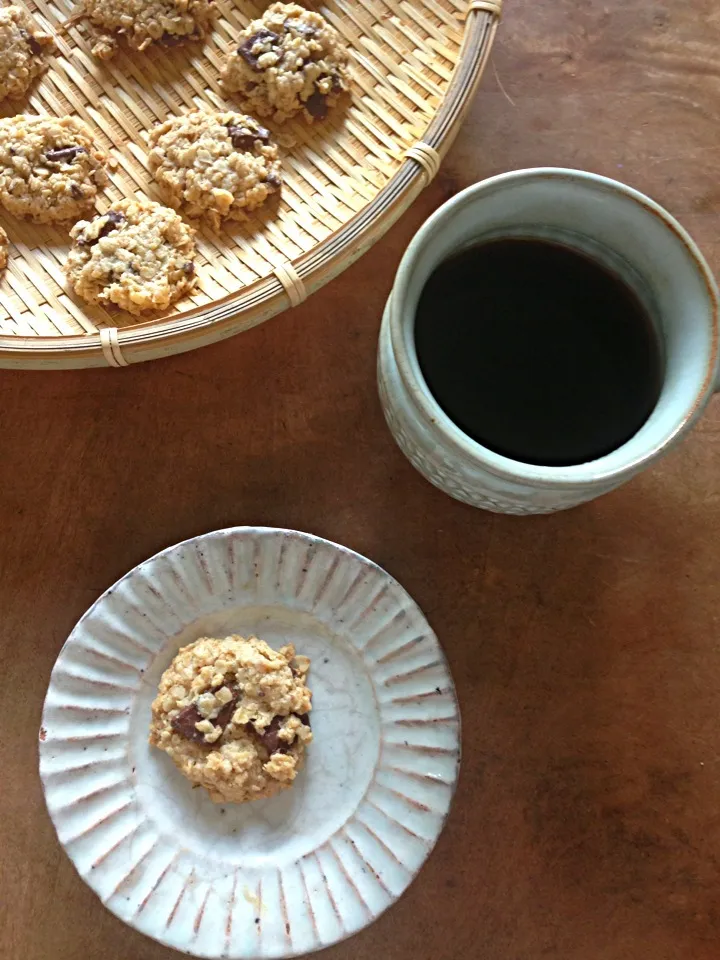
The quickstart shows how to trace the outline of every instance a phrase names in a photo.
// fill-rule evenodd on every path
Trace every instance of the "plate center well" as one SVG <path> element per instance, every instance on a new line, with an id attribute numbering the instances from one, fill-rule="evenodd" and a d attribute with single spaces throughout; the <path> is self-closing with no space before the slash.
<path id="1" fill-rule="evenodd" d="M 168 641 L 166 648 L 155 660 L 136 699 L 131 720 L 131 741 L 139 802 L 162 834 L 171 835 L 210 866 L 213 860 L 249 868 L 292 862 L 320 846 L 352 816 L 370 784 L 379 754 L 379 715 L 373 689 L 362 659 L 347 638 L 334 632 L 312 615 L 274 606 L 240 606 L 200 617 Z M 291 789 L 273 798 L 240 805 L 213 803 L 202 788 L 193 789 L 164 753 L 147 745 L 151 705 L 161 675 L 180 648 L 204 636 L 221 637 L 235 633 L 245 636 L 255 634 L 276 649 L 289 641 L 312 660 L 308 683 L 313 693 L 312 727 L 315 737 L 307 752 L 306 763 Z"/>

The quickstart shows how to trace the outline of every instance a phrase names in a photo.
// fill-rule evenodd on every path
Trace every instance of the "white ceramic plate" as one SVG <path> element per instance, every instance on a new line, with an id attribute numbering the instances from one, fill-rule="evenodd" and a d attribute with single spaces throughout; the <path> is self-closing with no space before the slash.
<path id="1" fill-rule="evenodd" d="M 82 618 L 61 651 L 51 677 L 40 732 L 40 770 L 48 807 L 60 840 L 81 875 L 111 911 L 142 932 L 170 946 L 203 957 L 254 958 L 297 956 L 332 944 L 367 926 L 403 893 L 434 846 L 448 814 L 460 762 L 459 715 L 452 680 L 439 643 L 415 602 L 386 572 L 354 552 L 308 534 L 266 528 L 236 528 L 214 532 L 171 547 L 138 566 L 105 593 Z M 254 633 L 276 647 L 289 640 L 311 660 L 313 742 L 294 788 L 275 798 L 238 806 L 213 804 L 202 789 L 192 789 L 165 754 L 147 745 L 150 706 L 160 677 L 179 647 L 205 635 L 222 636 Z"/>

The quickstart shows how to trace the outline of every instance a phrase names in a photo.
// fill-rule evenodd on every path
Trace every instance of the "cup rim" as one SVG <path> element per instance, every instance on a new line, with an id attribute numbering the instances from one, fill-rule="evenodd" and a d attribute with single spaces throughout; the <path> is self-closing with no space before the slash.
<path id="1" fill-rule="evenodd" d="M 426 220 L 413 237 L 400 262 L 388 303 L 389 330 L 398 371 L 404 384 L 428 422 L 437 426 L 461 455 L 479 464 L 488 472 L 502 479 L 520 481 L 532 486 L 564 488 L 583 482 L 616 481 L 633 474 L 673 444 L 702 410 L 705 400 L 713 390 L 718 364 L 718 318 L 720 303 L 717 284 L 706 260 L 687 230 L 664 208 L 645 194 L 620 181 L 579 169 L 558 167 L 535 167 L 511 171 L 487 178 L 469 186 L 444 203 Z M 590 188 L 619 193 L 662 221 L 684 245 L 705 285 L 712 313 L 710 350 L 704 378 L 683 418 L 671 433 L 650 446 L 645 452 L 618 466 L 604 464 L 616 451 L 585 463 L 560 467 L 527 464 L 496 453 L 465 434 L 443 410 L 434 398 L 418 366 L 417 375 L 413 369 L 403 340 L 408 316 L 397 305 L 405 301 L 417 257 L 439 226 L 454 216 L 459 209 L 473 202 L 482 194 L 521 181 L 529 182 L 544 179 L 568 179 Z M 417 389 L 419 376 L 422 389 Z"/>

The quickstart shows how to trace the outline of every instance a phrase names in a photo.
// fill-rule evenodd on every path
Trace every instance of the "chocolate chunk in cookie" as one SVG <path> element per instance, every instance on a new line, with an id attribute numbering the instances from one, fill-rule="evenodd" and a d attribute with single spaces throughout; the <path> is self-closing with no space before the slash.
<path id="1" fill-rule="evenodd" d="M 227 127 L 228 131 L 233 147 L 247 152 L 255 150 L 255 146 L 257 141 L 263 144 L 269 143 L 270 138 L 269 131 L 262 127 L 253 123 L 244 125 L 230 123 Z"/>
<path id="2" fill-rule="evenodd" d="M 90 229 L 87 233 L 79 232 L 76 238 L 76 243 L 80 246 L 90 246 L 98 242 L 100 238 L 107 235 L 121 223 L 125 221 L 125 215 L 115 210 L 110 210 L 104 217 L 104 222 L 100 223 L 103 218 L 96 218 L 97 229 Z"/>
<path id="3" fill-rule="evenodd" d="M 45 154 L 45 160 L 54 163 L 69 163 L 73 160 L 80 154 L 86 152 L 85 148 L 81 146 L 69 146 L 56 149 L 48 150 Z"/>
<path id="4" fill-rule="evenodd" d="M 189 705 L 178 712 L 171 720 L 172 729 L 186 739 L 201 743 L 205 741 L 205 734 L 199 731 L 196 725 L 204 719 L 195 705 Z"/>
<path id="5" fill-rule="evenodd" d="M 263 27 L 256 32 L 245 39 L 237 48 L 237 52 L 254 72 L 261 72 L 263 68 L 260 65 L 260 58 L 274 47 L 280 39 L 277 34 Z"/>
<path id="6" fill-rule="evenodd" d="M 265 729 L 257 733 L 258 738 L 270 755 L 284 748 L 288 748 L 289 744 L 280 738 L 279 734 L 286 718 L 278 716 L 276 716 Z"/>
<path id="7" fill-rule="evenodd" d="M 326 118 L 328 110 L 327 100 L 327 96 L 315 90 L 311 95 L 306 102 L 305 107 L 308 112 L 315 119 L 322 120 Z"/>

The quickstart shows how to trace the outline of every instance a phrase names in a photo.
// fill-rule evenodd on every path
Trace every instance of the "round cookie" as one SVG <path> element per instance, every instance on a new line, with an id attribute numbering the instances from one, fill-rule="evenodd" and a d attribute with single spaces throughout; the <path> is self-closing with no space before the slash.
<path id="1" fill-rule="evenodd" d="M 261 116 L 272 116 L 278 123 L 302 110 L 308 121 L 323 120 L 329 109 L 349 87 L 348 54 L 343 39 L 321 14 L 307 10 L 295 3 L 273 3 L 261 18 L 253 21 L 238 37 L 238 48 L 229 55 L 222 72 L 222 80 L 227 90 L 240 92 L 249 110 Z"/>
<path id="2" fill-rule="evenodd" d="M 246 214 L 256 208 L 281 187 L 281 171 L 277 148 L 270 140 L 269 132 L 255 120 L 239 113 L 195 111 L 169 120 L 150 131 L 149 141 L 152 149 L 149 155 L 149 167 L 169 203 L 191 217 L 206 217 L 217 230 L 223 218 L 246 219 Z"/>
<path id="3" fill-rule="evenodd" d="M 19 98 L 25 93 L 33 79 L 45 69 L 44 54 L 54 48 L 54 39 L 41 29 L 24 9 L 15 5 L 5 7 L 0 7 L 0 102 L 5 98 Z"/>
<path id="4" fill-rule="evenodd" d="M 10 213 L 42 223 L 77 218 L 95 201 L 99 188 L 108 182 L 104 167 L 109 158 L 96 144 L 92 135 L 82 122 L 73 117 L 60 118 L 19 115 L 11 118 L 0 119 L 0 204 Z"/>
<path id="5" fill-rule="evenodd" d="M 87 301 L 107 306 L 114 304 L 134 314 L 153 309 L 164 309 L 192 289 L 195 281 L 193 230 L 185 224 L 176 212 L 154 201 L 123 199 L 112 204 L 106 213 L 95 217 L 91 222 L 81 221 L 72 228 L 70 235 L 74 242 L 63 268 L 76 293 Z"/>
<path id="6" fill-rule="evenodd" d="M 0 270 L 3 270 L 7 266 L 9 250 L 9 240 L 6 231 L 0 226 Z"/>
<path id="7" fill-rule="evenodd" d="M 149 742 L 166 752 L 187 779 L 205 788 L 214 802 L 243 802 L 272 796 L 291 786 L 303 762 L 306 747 L 312 739 L 309 716 L 312 695 L 305 682 L 310 663 L 307 657 L 296 656 L 292 644 L 276 651 L 255 637 L 230 636 L 223 639 L 203 638 L 181 649 L 160 680 L 158 696 L 153 703 Z"/>
<path id="8" fill-rule="evenodd" d="M 173 46 L 185 40 L 198 40 L 205 35 L 217 13 L 212 0 L 83 0 L 83 13 L 93 25 L 104 31 L 98 35 L 92 50 L 93 54 L 102 59 L 109 59 L 116 53 L 118 36 L 124 36 L 131 47 L 142 51 L 155 41 L 167 46 Z"/>

